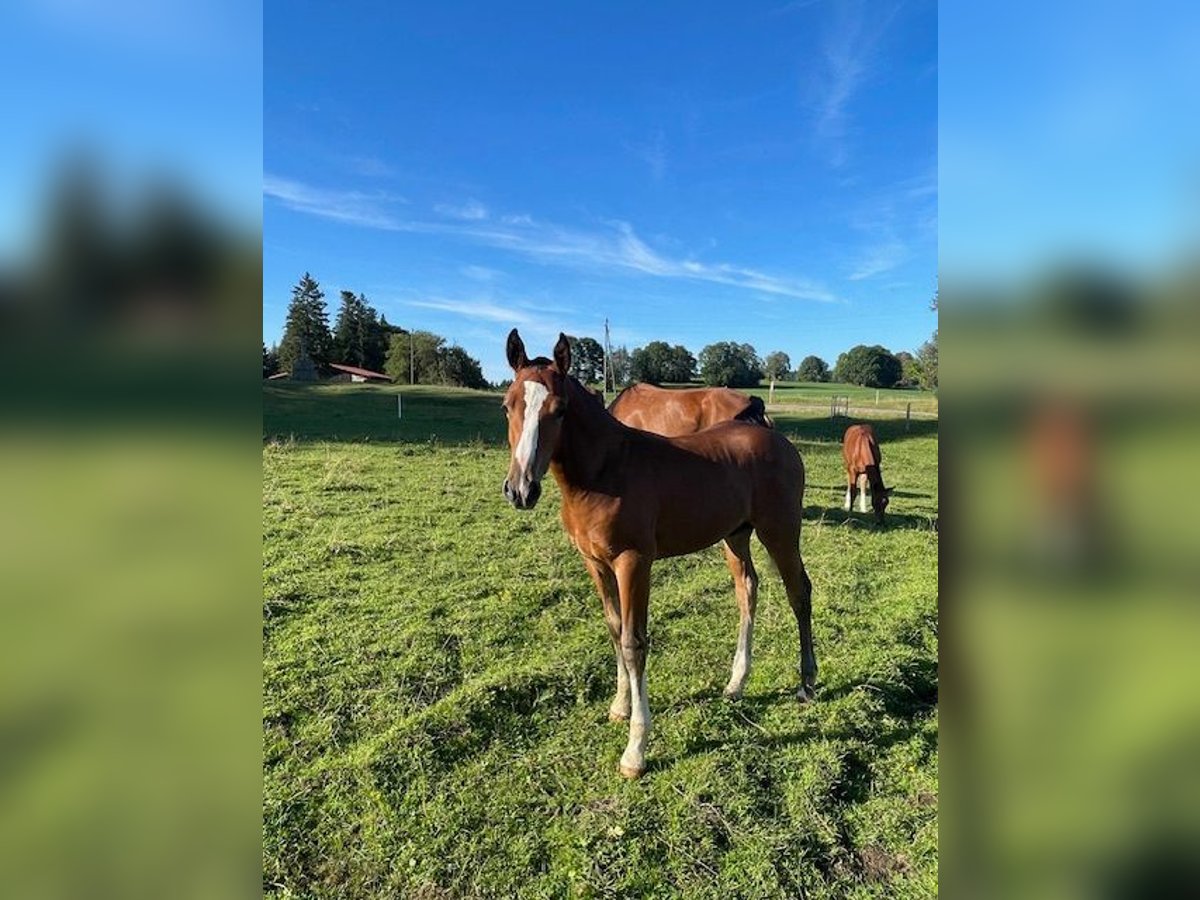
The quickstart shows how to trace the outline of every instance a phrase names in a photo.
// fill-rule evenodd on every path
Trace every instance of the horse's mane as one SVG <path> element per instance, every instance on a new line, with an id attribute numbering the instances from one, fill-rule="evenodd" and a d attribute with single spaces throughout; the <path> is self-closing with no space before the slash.
<path id="1" fill-rule="evenodd" d="M 567 382 L 577 390 L 575 392 L 584 396 L 588 402 L 592 404 L 598 410 L 607 412 L 602 395 L 583 384 L 573 376 L 567 375 Z"/>

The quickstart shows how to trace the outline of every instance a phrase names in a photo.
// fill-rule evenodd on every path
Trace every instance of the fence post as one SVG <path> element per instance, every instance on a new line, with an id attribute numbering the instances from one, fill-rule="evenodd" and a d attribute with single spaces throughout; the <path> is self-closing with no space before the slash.
<path id="1" fill-rule="evenodd" d="M 906 406 L 906 424 L 905 431 L 908 432 L 910 424 L 911 416 L 911 401 Z"/>

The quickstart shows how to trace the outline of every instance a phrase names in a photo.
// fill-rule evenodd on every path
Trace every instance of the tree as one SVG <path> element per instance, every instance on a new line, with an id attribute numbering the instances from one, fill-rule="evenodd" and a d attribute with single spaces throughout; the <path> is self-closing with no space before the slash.
<path id="1" fill-rule="evenodd" d="M 774 351 L 766 356 L 763 362 L 763 370 L 772 383 L 787 379 L 790 373 L 791 367 L 789 355 L 782 351 Z"/>
<path id="2" fill-rule="evenodd" d="M 609 357 L 609 363 L 611 367 L 614 387 L 626 386 L 630 381 L 631 362 L 629 352 L 623 345 L 613 349 Z"/>
<path id="3" fill-rule="evenodd" d="M 365 350 L 365 367 L 374 371 L 384 371 L 386 357 L 390 348 L 391 337 L 398 335 L 408 335 L 406 330 L 388 323 L 385 315 L 380 315 L 377 320 L 372 321 L 369 331 L 369 337 Z M 368 306 L 369 311 L 373 317 L 376 311 Z M 365 297 L 360 295 L 360 299 L 366 305 Z"/>
<path id="4" fill-rule="evenodd" d="M 604 351 L 602 346 L 595 340 L 589 337 L 579 338 L 570 337 L 569 341 L 571 349 L 571 362 L 570 373 L 584 384 L 591 384 L 599 382 L 603 379 Z"/>
<path id="5" fill-rule="evenodd" d="M 263 346 L 263 378 L 266 379 L 275 374 L 279 371 L 278 352 L 277 347 L 272 346 L 269 350 L 264 341 Z"/>
<path id="6" fill-rule="evenodd" d="M 677 383 L 688 383 L 695 377 L 696 365 L 696 359 L 683 345 L 676 345 L 670 348 L 668 358 L 669 362 L 665 373 L 667 381 Z"/>
<path id="7" fill-rule="evenodd" d="M 763 377 L 762 363 L 751 345 L 731 342 L 719 342 L 702 348 L 699 357 L 700 375 L 705 384 L 716 386 L 739 387 L 755 387 Z"/>
<path id="8" fill-rule="evenodd" d="M 688 350 L 681 345 L 672 346 L 663 341 L 652 341 L 644 347 L 635 349 L 629 357 L 630 376 L 632 380 L 657 384 L 669 382 L 688 382 L 695 376 L 696 360 Z"/>
<path id="9" fill-rule="evenodd" d="M 366 365 L 366 345 L 368 337 L 369 324 L 365 300 L 351 291 L 344 290 L 340 291 L 340 304 L 333 331 L 333 355 L 340 364 L 362 367 Z"/>
<path id="10" fill-rule="evenodd" d="M 805 382 L 821 383 L 830 381 L 830 370 L 828 364 L 822 359 L 814 355 L 809 355 L 803 359 L 797 370 L 797 380 Z"/>
<path id="11" fill-rule="evenodd" d="M 939 387 L 938 374 L 938 329 L 934 330 L 930 340 L 920 347 L 917 354 L 917 360 L 920 366 L 920 383 L 923 388 L 930 390 L 935 390 Z"/>
<path id="12" fill-rule="evenodd" d="M 671 347 L 663 341 L 652 341 L 643 347 L 634 349 L 630 356 L 630 375 L 632 380 L 657 384 L 667 381 L 667 373 L 672 368 Z"/>
<path id="13" fill-rule="evenodd" d="M 878 345 L 871 346 L 857 345 L 839 356 L 834 369 L 834 377 L 837 381 L 869 387 L 892 387 L 901 379 L 902 369 L 900 361 L 887 349 Z"/>
<path id="14" fill-rule="evenodd" d="M 317 282 L 306 272 L 294 287 L 288 310 L 283 336 L 279 345 L 279 366 L 286 371 L 292 371 L 302 347 L 319 371 L 323 371 L 331 360 L 332 342 L 324 296 Z"/>
<path id="15" fill-rule="evenodd" d="M 901 365 L 901 377 L 897 386 L 911 388 L 919 386 L 921 369 L 919 361 L 910 353 L 906 351 L 898 351 L 895 355 Z"/>
<path id="16" fill-rule="evenodd" d="M 444 337 L 425 331 L 414 331 L 410 333 L 395 334 L 391 336 L 388 353 L 385 360 L 385 373 L 395 381 L 404 384 L 438 384 L 443 382 L 440 364 L 441 351 L 445 343 Z"/>
<path id="17" fill-rule="evenodd" d="M 461 346 L 453 345 L 442 349 L 440 356 L 441 381 L 446 384 L 468 388 L 483 389 L 488 388 L 488 383 L 483 376 L 480 363 L 469 355 Z"/>

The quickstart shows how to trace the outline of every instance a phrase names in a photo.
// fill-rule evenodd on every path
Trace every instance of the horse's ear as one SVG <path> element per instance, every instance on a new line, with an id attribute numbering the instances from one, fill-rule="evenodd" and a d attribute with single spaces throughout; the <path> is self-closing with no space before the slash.
<path id="1" fill-rule="evenodd" d="M 566 375 L 569 373 L 571 358 L 570 345 L 569 340 L 565 334 L 561 333 L 553 351 L 553 355 L 556 367 L 561 374 Z"/>
<path id="2" fill-rule="evenodd" d="M 519 335 L 518 331 L 515 327 L 509 333 L 506 346 L 507 359 L 511 367 L 516 371 L 528 365 L 528 359 L 523 342 Z"/>

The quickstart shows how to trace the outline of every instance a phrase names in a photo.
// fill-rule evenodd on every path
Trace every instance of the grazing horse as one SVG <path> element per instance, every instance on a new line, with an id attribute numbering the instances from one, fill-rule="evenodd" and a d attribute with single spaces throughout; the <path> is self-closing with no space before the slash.
<path id="1" fill-rule="evenodd" d="M 884 486 L 880 468 L 881 452 L 872 427 L 868 424 L 856 424 L 849 426 L 844 435 L 842 453 L 846 471 L 848 485 L 844 505 L 845 511 L 850 511 L 856 494 L 859 498 L 859 512 L 867 513 L 867 489 L 869 485 L 876 522 L 882 525 L 892 489 Z"/>
<path id="2" fill-rule="evenodd" d="M 570 346 L 561 334 L 551 358 L 529 359 L 516 328 L 507 339 L 507 358 L 516 374 L 504 400 L 512 458 L 502 493 L 518 509 L 533 508 L 541 494 L 541 480 L 550 470 L 562 495 L 561 517 L 565 530 L 583 558 L 599 594 L 616 656 L 617 690 L 608 712 L 612 720 L 630 719 L 629 738 L 619 766 L 624 777 L 639 777 L 645 769 L 645 748 L 651 722 L 645 675 L 650 568 L 655 559 L 694 553 L 722 540 L 739 603 L 740 621 L 737 649 L 725 694 L 734 700 L 741 695 L 749 671 L 758 579 L 750 553 L 751 533 L 755 530 L 780 572 L 800 633 L 801 700 L 815 696 L 816 663 L 811 636 L 811 584 L 799 553 L 804 467 L 797 449 L 779 432 L 742 422 L 724 422 L 697 434 L 669 439 L 625 426 L 612 417 L 587 389 L 569 375 Z"/>
<path id="3" fill-rule="evenodd" d="M 723 421 L 738 420 L 773 427 L 760 397 L 747 395 L 729 388 L 665 389 L 640 382 L 624 389 L 609 407 L 609 412 L 621 422 L 631 427 L 670 437 L 691 434 Z"/>

